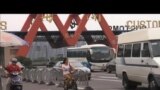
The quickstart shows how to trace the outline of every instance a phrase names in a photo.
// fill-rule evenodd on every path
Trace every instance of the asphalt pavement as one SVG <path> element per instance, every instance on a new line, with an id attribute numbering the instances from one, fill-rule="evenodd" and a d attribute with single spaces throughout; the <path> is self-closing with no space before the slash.
<path id="1" fill-rule="evenodd" d="M 92 75 L 92 77 L 89 83 L 90 89 L 93 90 L 124 90 L 122 84 L 122 80 L 117 78 L 114 73 L 108 74 L 110 73 L 104 72 L 93 72 Z M 54 85 L 50 85 L 40 84 L 29 82 L 23 82 L 23 90 L 65 90 L 61 87 L 59 87 Z M 140 86 L 135 90 L 148 90 L 147 87 L 148 86 L 143 85 L 145 86 Z M 3 90 L 5 90 L 6 81 L 7 80 L 3 78 L 2 81 Z M 79 87 L 79 90 L 84 90 L 84 89 Z"/>

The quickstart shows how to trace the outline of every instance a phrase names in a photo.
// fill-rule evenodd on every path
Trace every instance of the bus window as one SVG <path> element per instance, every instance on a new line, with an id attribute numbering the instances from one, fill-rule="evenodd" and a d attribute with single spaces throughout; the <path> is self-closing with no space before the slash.
<path id="1" fill-rule="evenodd" d="M 131 57 L 131 45 L 125 45 L 125 49 L 124 56 L 127 57 Z"/>
<path id="2" fill-rule="evenodd" d="M 110 48 L 106 47 L 95 47 L 91 48 L 91 49 L 93 53 L 92 55 L 91 53 L 91 57 L 92 61 L 106 61 L 110 60 L 111 57 L 110 52 Z"/>
<path id="3" fill-rule="evenodd" d="M 67 53 L 67 57 L 86 57 L 87 55 L 87 51 L 85 50 L 68 50 Z"/>
<path id="4" fill-rule="evenodd" d="M 159 57 L 160 55 L 160 41 L 158 40 L 154 40 L 156 41 L 151 41 L 151 45 L 153 56 L 154 57 Z"/>
<path id="5" fill-rule="evenodd" d="M 140 57 L 140 52 L 141 44 L 133 44 L 132 57 Z"/>
<path id="6" fill-rule="evenodd" d="M 148 43 L 144 43 L 143 45 L 142 56 L 143 57 L 150 57 L 150 55 Z"/>
<path id="7" fill-rule="evenodd" d="M 119 45 L 118 47 L 118 51 L 117 56 L 119 57 L 123 57 L 123 45 Z"/>

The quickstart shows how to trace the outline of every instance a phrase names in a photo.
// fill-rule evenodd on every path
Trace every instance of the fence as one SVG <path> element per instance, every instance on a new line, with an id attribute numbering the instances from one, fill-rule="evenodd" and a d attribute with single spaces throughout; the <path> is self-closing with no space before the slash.
<path id="1" fill-rule="evenodd" d="M 23 80 L 30 82 L 42 84 L 53 85 L 57 85 L 62 84 L 63 86 L 63 80 L 64 80 L 62 71 L 61 69 L 53 68 L 39 68 L 35 69 L 24 69 L 23 74 L 22 73 Z M 89 86 L 88 73 L 81 70 L 80 70 L 75 73 L 74 74 L 75 80 L 76 78 L 77 82 L 78 87 L 84 88 Z"/>

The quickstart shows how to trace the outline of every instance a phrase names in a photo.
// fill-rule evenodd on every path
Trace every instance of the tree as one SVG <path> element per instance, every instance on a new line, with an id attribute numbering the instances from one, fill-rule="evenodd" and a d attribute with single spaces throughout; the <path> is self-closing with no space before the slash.
<path id="1" fill-rule="evenodd" d="M 32 66 L 32 60 L 30 58 L 19 56 L 20 57 L 16 57 L 20 63 L 21 63 L 27 68 L 33 67 Z"/>

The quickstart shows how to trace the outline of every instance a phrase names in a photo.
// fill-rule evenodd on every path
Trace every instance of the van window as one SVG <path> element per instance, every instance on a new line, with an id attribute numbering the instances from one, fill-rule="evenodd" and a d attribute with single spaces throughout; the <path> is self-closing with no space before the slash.
<path id="1" fill-rule="evenodd" d="M 125 49 L 124 56 L 127 57 L 131 57 L 131 45 L 125 45 Z"/>
<path id="2" fill-rule="evenodd" d="M 144 43 L 143 45 L 142 56 L 143 57 L 150 57 L 150 55 L 148 43 Z"/>
<path id="3" fill-rule="evenodd" d="M 160 41 L 158 40 L 159 41 L 155 40 L 157 41 L 151 41 L 152 50 L 154 58 L 155 57 L 160 57 Z"/>
<path id="4" fill-rule="evenodd" d="M 125 46 L 121 45 L 118 45 L 118 51 L 117 56 L 119 57 L 123 57 L 123 47 Z"/>
<path id="5" fill-rule="evenodd" d="M 132 57 L 140 57 L 140 50 L 141 44 L 133 44 Z"/>

